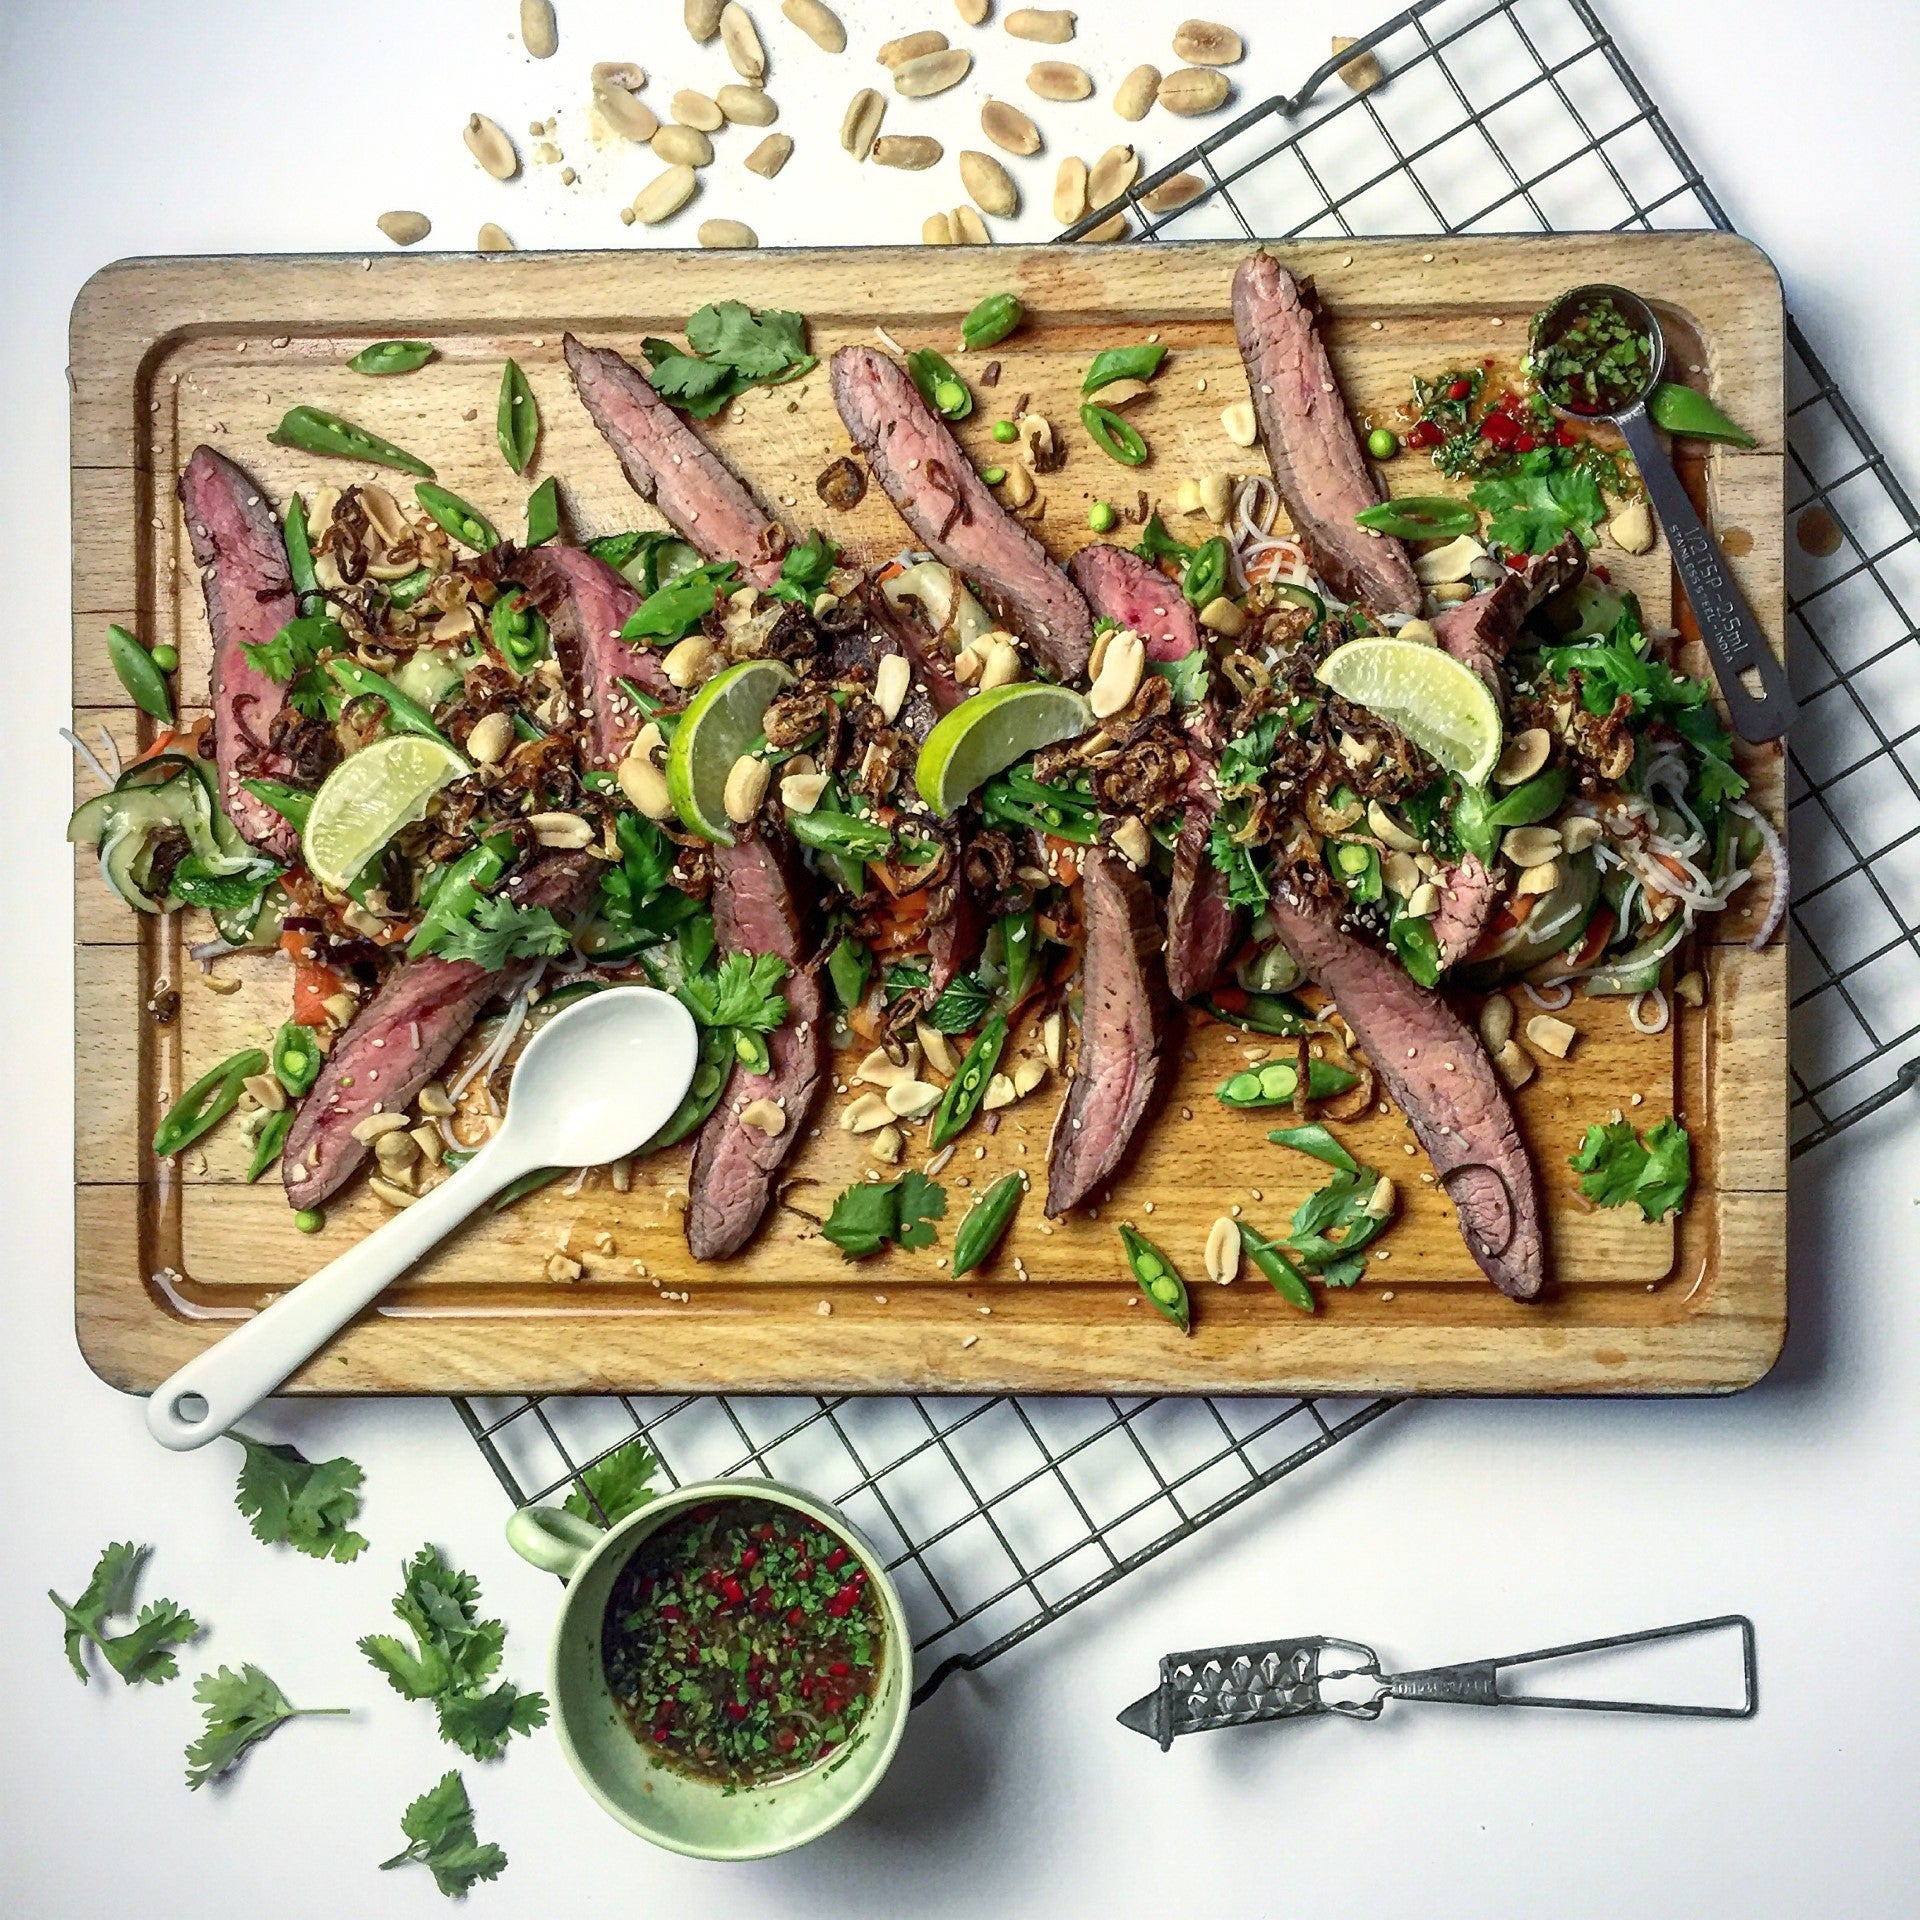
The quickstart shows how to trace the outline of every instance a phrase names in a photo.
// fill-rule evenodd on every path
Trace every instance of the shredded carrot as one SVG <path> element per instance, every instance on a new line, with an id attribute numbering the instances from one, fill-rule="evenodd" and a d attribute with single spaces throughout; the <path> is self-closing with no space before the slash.
<path id="1" fill-rule="evenodd" d="M 1586 968 L 1596 962 L 1614 933 L 1615 917 L 1610 908 L 1602 907 L 1594 915 L 1580 940 L 1567 957 L 1567 964 L 1574 969 Z"/>
<path id="2" fill-rule="evenodd" d="M 291 1017 L 294 1024 L 309 1027 L 322 1027 L 328 1022 L 325 1001 L 343 990 L 343 979 L 333 968 L 314 961 L 297 961 L 294 968 Z"/>
<path id="3" fill-rule="evenodd" d="M 176 729 L 170 727 L 163 729 L 150 745 L 137 754 L 123 762 L 124 767 L 137 766 L 156 758 L 172 749 L 176 741 L 181 737 Z"/>
<path id="4" fill-rule="evenodd" d="M 1259 550 L 1242 564 L 1242 571 L 1250 586 L 1270 583 L 1289 566 L 1288 558 L 1280 548 L 1272 547 Z"/>

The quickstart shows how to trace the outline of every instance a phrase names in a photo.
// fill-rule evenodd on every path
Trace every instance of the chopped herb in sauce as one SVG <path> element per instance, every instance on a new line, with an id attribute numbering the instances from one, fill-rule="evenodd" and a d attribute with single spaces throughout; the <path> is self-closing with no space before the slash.
<path id="1" fill-rule="evenodd" d="M 1542 391 L 1556 405 L 1579 415 L 1596 416 L 1614 414 L 1633 401 L 1647 384 L 1653 365 L 1653 344 L 1645 332 L 1626 316 L 1610 295 L 1594 294 L 1555 310 L 1553 331 L 1535 336 L 1530 367 Z"/>
<path id="2" fill-rule="evenodd" d="M 740 1499 L 701 1503 L 647 1537 L 624 1568 L 609 1599 L 601 1644 L 608 1683 L 637 1738 L 664 1760 L 695 1776 L 733 1786 L 759 1784 L 803 1770 L 833 1755 L 855 1734 L 879 1687 L 884 1628 L 879 1603 L 858 1557 L 827 1528 L 789 1508 L 764 1501 Z"/>

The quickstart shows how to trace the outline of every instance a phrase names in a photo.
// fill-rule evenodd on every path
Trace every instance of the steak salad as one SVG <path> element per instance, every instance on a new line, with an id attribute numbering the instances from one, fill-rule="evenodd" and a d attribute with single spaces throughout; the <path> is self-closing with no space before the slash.
<path id="1" fill-rule="evenodd" d="M 699 427 L 731 396 L 814 370 L 803 317 L 722 303 L 635 361 L 568 336 L 572 386 L 636 495 L 667 523 L 562 539 L 555 481 L 536 487 L 519 541 L 426 477 L 408 502 L 380 479 L 334 487 L 323 457 L 430 475 L 425 462 L 332 415 L 297 407 L 273 438 L 317 457 L 311 483 L 276 505 L 232 457 L 200 447 L 179 482 L 213 642 L 208 722 L 176 726 L 164 654 L 115 629 L 114 664 L 159 731 L 73 818 L 111 890 L 138 912 L 210 914 L 196 959 L 278 949 L 291 1005 L 271 1043 L 214 1066 L 165 1116 L 154 1150 L 180 1153 L 237 1108 L 258 1179 L 276 1166 L 301 1226 L 363 1169 L 384 1204 L 403 1207 L 491 1136 L 527 1034 L 568 998 L 635 977 L 682 997 L 703 1035 L 694 1086 L 655 1141 L 605 1176 L 622 1189 L 681 1144 L 687 1241 L 701 1261 L 739 1254 L 783 1198 L 798 1143 L 828 1126 L 863 1138 L 877 1166 L 815 1223 L 849 1258 L 934 1244 L 944 1170 L 964 1136 L 1064 1078 L 1045 1171 L 1047 1216 L 1096 1209 L 1128 1166 L 1192 1024 L 1226 1022 L 1250 1043 L 1217 1098 L 1333 1170 L 1276 1240 L 1223 1215 L 1204 1256 L 1216 1279 L 1248 1257 L 1295 1307 L 1357 1281 L 1394 1209 L 1393 1181 L 1358 1163 L 1329 1128 L 1390 1100 L 1405 1116 L 1481 1270 L 1507 1296 L 1531 1301 L 1549 1279 L 1539 1172 L 1513 1094 L 1577 1037 L 1560 1015 L 1576 994 L 1628 996 L 1635 1027 L 1654 1034 L 1697 989 L 1691 937 L 1769 858 L 1774 892 L 1756 945 L 1779 924 L 1785 854 L 1746 790 L 1708 692 L 1607 577 L 1600 530 L 1638 504 L 1630 467 L 1558 422 L 1519 370 L 1442 372 L 1363 439 L 1342 400 L 1310 287 L 1256 252 L 1230 289 L 1248 396 L 1221 416 L 1240 463 L 1121 514 L 1102 502 L 1064 566 L 1036 531 L 1065 434 L 1023 397 L 975 463 L 951 428 L 996 391 L 999 362 L 968 378 L 931 348 L 844 344 L 824 372 L 849 448 L 818 476 L 823 526 L 773 512 Z M 1671 1119 L 1642 1134 L 1616 1114 L 1571 1155 L 1588 1197 L 1662 1217 L 1685 1198 L 1687 1136 Z M 1169 349 L 1154 339 L 1103 350 L 1085 371 L 1075 460 L 1145 467 L 1152 451 L 1127 410 L 1162 377 Z M 1024 1174 L 979 1195 L 952 1243 L 956 1275 L 988 1260 L 1022 1202 Z M 1148 1303 L 1184 1331 L 1192 1310 L 1173 1259 L 1128 1226 L 1124 1253 Z M 874 483 L 900 521 L 897 551 L 851 552 L 832 530 Z M 1395 460 L 1424 452 L 1472 495 L 1389 493 Z M 1012 295 L 996 294 L 996 343 L 1024 323 Z M 527 465 L 529 419 L 515 416 L 514 471 Z"/>

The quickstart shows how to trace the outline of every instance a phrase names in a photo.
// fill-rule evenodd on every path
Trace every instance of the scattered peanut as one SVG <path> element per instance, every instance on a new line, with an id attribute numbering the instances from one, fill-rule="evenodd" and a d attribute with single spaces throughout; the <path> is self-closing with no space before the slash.
<path id="1" fill-rule="evenodd" d="M 1339 77 L 1354 93 L 1364 93 L 1381 84 L 1385 77 L 1384 70 L 1377 56 L 1369 51 L 1343 64 L 1338 70 Z M 1337 56 L 1356 44 L 1355 37 L 1334 35 L 1331 40 L 1331 51 Z"/>
<path id="2" fill-rule="evenodd" d="M 1174 33 L 1172 44 L 1174 53 L 1183 60 L 1197 66 L 1218 67 L 1236 64 L 1244 58 L 1244 45 L 1238 33 L 1223 25 L 1198 19 L 1190 19 L 1181 23 Z"/>
<path id="3" fill-rule="evenodd" d="M 849 104 L 841 123 L 840 140 L 842 147 L 858 161 L 865 161 L 871 153 L 886 111 L 887 101 L 876 89 L 865 88 L 858 91 Z"/>
<path id="4" fill-rule="evenodd" d="M 409 1135 L 422 1157 L 432 1166 L 439 1166 L 444 1159 L 445 1143 L 437 1128 L 424 1124 L 411 1129 Z"/>
<path id="5" fill-rule="evenodd" d="M 683 18 L 688 32 L 697 43 L 703 44 L 713 39 L 719 31 L 723 0 L 684 0 Z"/>
<path id="6" fill-rule="evenodd" d="M 1496 1054 L 1512 1037 L 1514 1021 L 1514 1009 L 1512 1003 L 1505 995 L 1496 993 L 1489 996 L 1480 1009 L 1478 1024 L 1480 1036 L 1490 1053 Z"/>
<path id="7" fill-rule="evenodd" d="M 1377 1181 L 1363 1210 L 1368 1217 L 1377 1220 L 1383 1220 L 1390 1217 L 1394 1211 L 1396 1195 L 1394 1184 L 1390 1178 L 1383 1175 Z"/>
<path id="8" fill-rule="evenodd" d="M 1608 521 L 1606 529 L 1609 539 L 1625 552 L 1636 555 L 1650 552 L 1655 542 L 1655 531 L 1648 503 L 1644 499 L 1630 502 L 1624 506 Z"/>
<path id="9" fill-rule="evenodd" d="M 370 1145 L 389 1132 L 405 1129 L 409 1124 L 406 1114 L 399 1112 L 377 1112 L 364 1117 L 351 1128 L 351 1137 L 361 1143 Z"/>
<path id="10" fill-rule="evenodd" d="M 751 1101 L 741 1108 L 737 1116 L 740 1123 L 761 1133 L 769 1139 L 778 1138 L 785 1130 L 788 1123 L 788 1116 L 784 1108 L 772 1099 L 761 1097 Z"/>
<path id="11" fill-rule="evenodd" d="M 1143 822 L 1136 816 L 1128 815 L 1115 826 L 1112 836 L 1112 845 L 1134 869 L 1142 869 L 1150 862 L 1152 855 L 1152 841 Z"/>
<path id="12" fill-rule="evenodd" d="M 1229 1284 L 1236 1278 L 1240 1267 L 1242 1243 L 1238 1224 L 1231 1216 L 1223 1215 L 1216 1218 L 1207 1237 L 1203 1258 L 1204 1269 L 1209 1279 L 1217 1284 Z"/>
<path id="13" fill-rule="evenodd" d="M 904 170 L 924 170 L 938 163 L 943 158 L 944 150 L 940 141 L 929 136 L 888 136 L 879 137 L 874 143 L 870 157 L 877 164 Z"/>
<path id="14" fill-rule="evenodd" d="M 986 19 L 991 9 L 991 0 L 956 0 L 956 9 L 963 23 L 972 26 L 981 25 Z"/>
<path id="15" fill-rule="evenodd" d="M 1550 859 L 1526 868 L 1519 873 L 1513 889 L 1515 898 L 1542 897 L 1552 892 L 1561 885 L 1564 875 L 1558 861 Z"/>
<path id="16" fill-rule="evenodd" d="M 904 1061 L 895 1061 L 882 1046 L 872 1049 L 859 1065 L 854 1077 L 860 1081 L 883 1090 L 900 1083 L 918 1078 L 917 1063 L 918 1046 L 906 1047 Z"/>
<path id="17" fill-rule="evenodd" d="M 1096 718 L 1109 718 L 1129 705 L 1139 687 L 1144 671 L 1144 648 L 1140 636 L 1128 629 L 1118 629 L 1111 634 L 1099 671 L 1090 688 L 1089 707 Z"/>
<path id="18" fill-rule="evenodd" d="M 431 231 L 431 223 L 427 216 L 417 211 L 397 210 L 384 213 L 378 217 L 376 224 L 385 237 L 398 246 L 411 246 L 426 238 Z"/>
<path id="19" fill-rule="evenodd" d="M 1088 190 L 1089 172 L 1085 162 L 1076 157 L 1068 156 L 1061 161 L 1057 172 L 1052 203 L 1052 215 L 1062 226 L 1074 224 L 1088 213 Z"/>
<path id="20" fill-rule="evenodd" d="M 1162 78 L 1160 70 L 1149 64 L 1143 64 L 1130 71 L 1119 84 L 1112 102 L 1115 113 L 1127 122 L 1137 122 L 1145 118 L 1155 101 Z"/>
<path id="21" fill-rule="evenodd" d="M 1573 815 L 1566 820 L 1561 830 L 1564 850 L 1571 856 L 1592 848 L 1601 836 L 1602 830 L 1599 820 L 1591 816 Z"/>
<path id="22" fill-rule="evenodd" d="M 536 59 L 550 58 L 558 49 L 558 36 L 554 8 L 551 0 L 520 0 L 519 12 L 522 40 L 529 54 Z"/>
<path id="23" fill-rule="evenodd" d="M 923 1117 L 939 1104 L 943 1090 L 933 1083 L 907 1078 L 888 1087 L 883 1097 L 886 1109 L 893 1116 L 909 1120 Z"/>
<path id="24" fill-rule="evenodd" d="M 1396 637 L 1413 643 L 1435 647 L 1438 643 L 1437 631 L 1431 623 L 1420 617 L 1407 620 L 1396 632 Z"/>
<path id="25" fill-rule="evenodd" d="M 903 97 L 924 98 L 940 94 L 959 84 L 971 70 L 973 55 L 965 49 L 948 49 L 922 55 L 902 63 L 893 69 L 894 90 Z"/>
<path id="26" fill-rule="evenodd" d="M 818 771 L 809 773 L 789 773 L 781 780 L 780 793 L 782 805 L 789 812 L 810 813 L 815 809 L 825 789 L 829 776 Z"/>
<path id="27" fill-rule="evenodd" d="M 502 759 L 513 744 L 514 730 L 510 716 L 504 712 L 494 712 L 483 715 L 470 730 L 466 746 L 467 755 L 480 765 L 495 765 Z"/>
<path id="28" fill-rule="evenodd" d="M 1057 1011 L 1048 1015 L 1042 1023 L 1041 1032 L 1043 1052 L 1048 1063 L 1055 1071 L 1061 1070 L 1064 1054 L 1064 1016 Z"/>
<path id="29" fill-rule="evenodd" d="M 272 1071 L 246 1077 L 243 1083 L 244 1090 L 265 1112 L 283 1111 L 287 1104 L 286 1090 Z"/>
<path id="30" fill-rule="evenodd" d="M 1059 102 L 1071 102 L 1086 99 L 1093 91 L 1091 78 L 1082 67 L 1065 62 L 1048 61 L 1035 64 L 1029 71 L 1027 83 L 1031 91 L 1041 98 Z"/>
<path id="31" fill-rule="evenodd" d="M 702 223 L 697 230 L 698 245 L 706 249 L 721 249 L 744 250 L 758 248 L 758 238 L 754 230 L 742 222 L 725 219 L 711 219 Z"/>
<path id="32" fill-rule="evenodd" d="M 949 1078 L 955 1073 L 957 1064 L 947 1037 L 923 1022 L 916 1022 L 916 1038 L 929 1068 Z"/>
<path id="33" fill-rule="evenodd" d="M 764 127 L 772 124 L 778 119 L 778 107 L 768 94 L 760 87 L 743 84 L 729 84 L 718 89 L 713 99 L 728 123 Z"/>
<path id="34" fill-rule="evenodd" d="M 421 1089 L 416 1102 L 421 1115 L 431 1118 L 449 1117 L 454 1113 L 455 1107 L 443 1084 L 437 1080 L 428 1082 Z"/>
<path id="35" fill-rule="evenodd" d="M 1023 1055 L 1013 1063 L 1011 1078 L 1016 1098 L 1023 1098 L 1038 1088 L 1046 1078 L 1048 1067 L 1043 1059 L 1030 1055 Z"/>
<path id="36" fill-rule="evenodd" d="M 1222 595 L 1207 603 L 1198 616 L 1200 625 L 1210 631 L 1228 638 L 1238 638 L 1245 632 L 1247 625 L 1246 615 L 1231 597 Z"/>
<path id="37" fill-rule="evenodd" d="M 463 137 L 468 148 L 487 174 L 499 181 L 511 180 L 519 171 L 520 163 L 518 153 L 511 139 L 499 125 L 488 117 L 475 113 L 468 118 Z"/>
<path id="38" fill-rule="evenodd" d="M 1439 903 L 1439 890 L 1432 881 L 1421 881 L 1406 895 L 1406 912 L 1409 917 L 1417 919 L 1430 919 L 1437 910 Z"/>
<path id="39" fill-rule="evenodd" d="M 1236 446 L 1253 447 L 1258 439 L 1258 425 L 1254 407 L 1250 399 L 1237 402 L 1222 410 L 1220 416 L 1221 426 L 1227 437 Z"/>
<path id="40" fill-rule="evenodd" d="M 477 251 L 484 253 L 503 253 L 515 251 L 514 244 L 503 228 L 492 222 L 484 222 L 477 231 Z"/>
<path id="41" fill-rule="evenodd" d="M 890 653 L 880 657 L 875 669 L 874 700 L 886 721 L 891 724 L 899 713 L 909 687 L 910 670 L 904 654 Z"/>
<path id="42" fill-rule="evenodd" d="M 409 1172 L 419 1158 L 420 1149 L 407 1130 L 397 1130 L 381 1136 L 374 1144 L 375 1158 L 382 1170 L 391 1178 L 397 1178 Z"/>
<path id="43" fill-rule="evenodd" d="M 556 1250 L 548 1257 L 543 1270 L 549 1280 L 559 1283 L 568 1283 L 576 1281 L 583 1277 L 585 1269 L 581 1261 L 568 1253 Z"/>
<path id="44" fill-rule="evenodd" d="M 1018 156 L 1029 156 L 1039 151 L 1042 143 L 1038 127 L 1029 116 L 1009 103 L 990 97 L 982 106 L 980 122 L 983 133 L 995 145 Z"/>
<path id="45" fill-rule="evenodd" d="M 729 770 L 723 793 L 723 804 L 730 820 L 739 825 L 751 820 L 764 800 L 770 783 L 771 773 L 767 762 L 749 754 L 742 754 Z"/>
<path id="46" fill-rule="evenodd" d="M 988 691 L 997 686 L 1012 684 L 1021 677 L 1021 658 L 1011 641 L 999 636 L 993 636 L 977 645 L 975 652 L 981 660 L 978 682 L 980 691 Z"/>
<path id="47" fill-rule="evenodd" d="M 959 157 L 959 170 L 963 186 L 982 212 L 1009 219 L 1017 215 L 1020 203 L 1018 191 L 1009 172 L 997 159 L 977 150 L 963 150 Z"/>
<path id="48" fill-rule="evenodd" d="M 744 81 L 756 83 L 764 79 L 766 71 L 766 57 L 764 48 L 751 18 L 737 0 L 728 0 L 720 15 L 720 35 L 731 64 Z"/>
<path id="49" fill-rule="evenodd" d="M 559 811 L 535 813 L 526 817 L 526 824 L 534 833 L 538 844 L 544 847 L 572 851 L 582 849 L 593 843 L 597 836 L 595 825 L 583 815 Z"/>
<path id="50" fill-rule="evenodd" d="M 971 206 L 961 206 L 950 210 L 949 218 L 955 244 L 968 245 L 986 245 L 991 243 L 991 237 L 978 212 Z"/>
<path id="51" fill-rule="evenodd" d="M 1200 509 L 1217 524 L 1224 524 L 1230 510 L 1233 487 L 1233 476 L 1226 471 L 1214 470 L 1200 477 L 1197 488 L 1197 496 Z"/>
<path id="52" fill-rule="evenodd" d="M 1501 852 L 1517 869 L 1530 869 L 1552 860 L 1562 851 L 1562 837 L 1559 830 L 1541 824 L 1510 828 L 1502 837 Z"/>
<path id="53" fill-rule="evenodd" d="M 1003 23 L 1005 31 L 1015 38 L 1046 44 L 1063 44 L 1075 38 L 1076 16 L 1071 10 L 1020 8 L 1009 13 Z"/>
<path id="54" fill-rule="evenodd" d="M 1430 586 L 1467 579 L 1474 563 L 1487 558 L 1486 550 L 1478 540 L 1463 534 L 1436 548 L 1431 548 L 1415 556 L 1415 574 L 1422 584 Z"/>
<path id="55" fill-rule="evenodd" d="M 926 217 L 923 222 L 921 235 L 923 244 L 937 246 L 952 246 L 955 242 L 949 215 L 943 212 L 937 212 Z"/>
<path id="56" fill-rule="evenodd" d="M 700 684 L 710 670 L 715 654 L 711 643 L 704 634 L 696 633 L 679 642 L 667 652 L 662 663 L 663 670 L 670 683 L 680 690 L 690 689 Z"/>
<path id="57" fill-rule="evenodd" d="M 1195 117 L 1214 112 L 1225 104 L 1231 92 L 1231 84 L 1224 74 L 1211 67 L 1186 67 L 1167 75 L 1161 82 L 1156 95 L 1159 104 L 1169 112 L 1181 117 Z"/>
<path id="58" fill-rule="evenodd" d="M 1494 1064 L 1506 1085 L 1513 1090 L 1518 1090 L 1534 1077 L 1536 1070 L 1533 1060 L 1514 1039 L 1510 1038 L 1494 1050 Z"/>
<path id="59" fill-rule="evenodd" d="M 990 1078 L 982 1102 L 983 1108 L 991 1112 L 1013 1105 L 1017 1097 L 1012 1080 L 1007 1074 L 996 1072 Z"/>
<path id="60" fill-rule="evenodd" d="M 636 197 L 632 204 L 635 217 L 641 224 L 652 225 L 665 221 L 681 210 L 697 191 L 697 176 L 691 165 L 671 165 Z"/>
<path id="61" fill-rule="evenodd" d="M 747 170 L 767 179 L 772 179 L 778 174 L 792 154 L 794 142 L 787 134 L 773 134 L 761 141 L 743 163 Z"/>
<path id="62" fill-rule="evenodd" d="M 1577 1036 L 1577 1029 L 1567 1022 L 1549 1014 L 1542 1013 L 1529 1018 L 1525 1030 L 1526 1038 L 1535 1046 L 1557 1058 L 1565 1059 Z"/>
<path id="63" fill-rule="evenodd" d="M 1508 739 L 1492 775 L 1493 784 L 1503 787 L 1517 786 L 1531 779 L 1543 769 L 1551 751 L 1551 736 L 1545 728 L 1532 726 Z"/>
<path id="64" fill-rule="evenodd" d="M 715 151 L 706 133 L 684 122 L 659 126 L 648 144 L 657 157 L 670 165 L 699 169 L 712 165 Z"/>
<path id="65" fill-rule="evenodd" d="M 681 89 L 674 94 L 670 103 L 670 113 L 673 121 L 684 127 L 693 128 L 705 133 L 717 132 L 725 123 L 725 116 L 717 102 L 708 95 L 693 89 Z"/>
<path id="66" fill-rule="evenodd" d="M 876 55 L 877 62 L 892 71 L 911 60 L 947 50 L 950 44 L 946 36 L 937 30 L 920 30 L 883 43 Z"/>
<path id="67" fill-rule="evenodd" d="M 656 757 L 664 745 L 661 729 L 651 720 L 642 729 L 616 771 L 617 782 L 626 798 L 645 816 L 656 821 L 670 818 L 675 810 L 669 792 L 666 776 Z"/>
<path id="68" fill-rule="evenodd" d="M 1705 1005 L 1707 996 L 1707 985 L 1704 973 L 1698 969 L 1690 969 L 1679 976 L 1675 983 L 1675 996 L 1684 1005 L 1697 1009 Z"/>
<path id="69" fill-rule="evenodd" d="M 820 48 L 832 54 L 846 50 L 847 38 L 843 24 L 837 15 L 820 0 L 782 0 L 782 14 L 793 24 L 798 27 Z"/>
<path id="70" fill-rule="evenodd" d="M 874 1135 L 869 1147 L 869 1154 L 875 1160 L 884 1164 L 898 1165 L 904 1145 L 904 1134 L 899 1126 L 891 1123 L 884 1126 Z"/>
<path id="71" fill-rule="evenodd" d="M 1135 148 L 1125 145 L 1119 145 L 1108 149 L 1090 169 L 1088 195 L 1091 206 L 1103 206 L 1116 199 L 1139 177 L 1140 165 Z"/>
<path id="72" fill-rule="evenodd" d="M 875 1092 L 857 1096 L 841 1113 L 840 1124 L 842 1130 L 854 1133 L 872 1132 L 889 1124 L 894 1117 L 881 1096 Z"/>
<path id="73" fill-rule="evenodd" d="M 391 1209 L 400 1210 L 413 1204 L 416 1197 L 403 1187 L 383 1177 L 373 1176 L 368 1181 L 369 1191 L 385 1205 Z"/>
<path id="74" fill-rule="evenodd" d="M 1126 212 L 1116 212 L 1080 236 L 1080 241 L 1089 244 L 1107 243 L 1123 238 L 1130 229 Z"/>
<path id="75" fill-rule="evenodd" d="M 600 117 L 613 132 L 628 140 L 638 143 L 651 140 L 661 126 L 652 109 L 627 87 L 612 82 L 596 79 L 593 88 L 593 100 Z"/>

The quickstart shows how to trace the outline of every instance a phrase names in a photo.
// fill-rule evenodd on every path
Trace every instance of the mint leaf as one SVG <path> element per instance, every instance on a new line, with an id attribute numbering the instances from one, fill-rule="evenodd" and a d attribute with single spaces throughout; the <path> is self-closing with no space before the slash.
<path id="1" fill-rule="evenodd" d="M 732 591 L 736 583 L 737 565 L 728 560 L 699 566 L 675 577 L 643 600 L 623 625 L 619 636 L 625 640 L 650 640 L 660 645 L 681 640 L 713 610 L 722 594 Z"/>
<path id="2" fill-rule="evenodd" d="M 815 531 L 800 545 L 790 548 L 783 561 L 780 578 L 769 591 L 772 596 L 810 607 L 818 594 L 825 589 L 838 561 L 838 549 L 822 533 Z"/>

